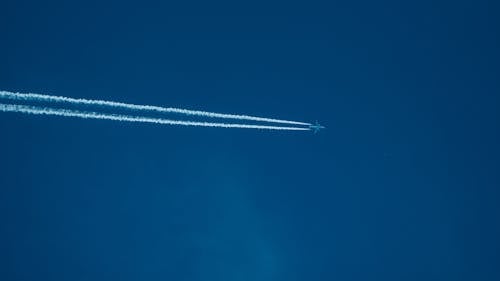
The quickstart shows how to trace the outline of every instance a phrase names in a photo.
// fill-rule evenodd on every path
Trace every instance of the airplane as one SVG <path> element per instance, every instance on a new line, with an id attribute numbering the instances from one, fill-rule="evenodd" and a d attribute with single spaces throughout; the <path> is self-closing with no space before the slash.
<path id="1" fill-rule="evenodd" d="M 313 124 L 309 125 L 309 129 L 314 131 L 314 135 L 315 134 L 321 130 L 326 128 L 325 127 L 321 125 L 316 121 L 316 124 Z"/>

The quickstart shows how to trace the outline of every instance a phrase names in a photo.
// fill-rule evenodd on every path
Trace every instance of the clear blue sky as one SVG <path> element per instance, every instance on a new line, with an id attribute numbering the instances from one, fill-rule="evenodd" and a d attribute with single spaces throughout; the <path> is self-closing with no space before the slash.
<path id="1" fill-rule="evenodd" d="M 158 126 L 0 113 L 0 280 L 287 280 L 500 280 L 500 173 L 500 113 L 498 4 L 493 1 L 329 1 L 325 3 L 267 3 L 260 5 L 209 2 L 175 5 L 144 1 L 132 2 L 10 1 L 0 4 L 0 89 L 9 91 L 30 92 L 237 113 L 312 122 L 317 120 L 329 128 L 319 134 Z"/>

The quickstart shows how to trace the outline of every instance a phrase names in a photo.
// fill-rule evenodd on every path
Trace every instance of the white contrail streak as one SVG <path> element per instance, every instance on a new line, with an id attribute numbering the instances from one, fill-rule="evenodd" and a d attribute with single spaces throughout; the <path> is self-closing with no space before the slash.
<path id="1" fill-rule="evenodd" d="M 79 99 L 66 97 L 46 95 L 30 93 L 17 93 L 5 91 L 0 91 L 0 98 L 3 98 L 22 101 L 34 101 L 43 102 L 66 103 L 76 105 L 83 105 L 100 106 L 133 110 L 147 112 L 172 113 L 213 118 L 248 120 L 259 122 L 267 122 L 306 126 L 312 125 L 309 123 L 285 120 L 242 115 L 226 114 L 203 111 L 191 110 L 177 108 L 153 106 L 149 105 L 139 105 L 110 101 L 99 100 Z"/>
<path id="2" fill-rule="evenodd" d="M 223 123 L 201 122 L 174 120 L 159 118 L 153 118 L 136 116 L 111 114 L 63 109 L 31 106 L 11 104 L 0 104 L 0 111 L 9 112 L 14 112 L 39 115 L 51 115 L 69 117 L 74 117 L 88 119 L 93 119 L 110 120 L 126 122 L 133 122 L 150 123 L 171 125 L 194 126 L 209 127 L 232 128 L 254 129 L 273 130 L 307 131 L 310 128 L 272 126 L 243 124 Z"/>

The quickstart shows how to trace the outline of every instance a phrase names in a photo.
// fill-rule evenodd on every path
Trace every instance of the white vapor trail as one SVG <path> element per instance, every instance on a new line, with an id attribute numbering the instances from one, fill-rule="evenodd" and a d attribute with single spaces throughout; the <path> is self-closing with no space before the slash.
<path id="1" fill-rule="evenodd" d="M 0 104 L 0 111 L 7 112 L 14 112 L 39 115 L 51 115 L 67 117 L 74 117 L 88 119 L 93 119 L 110 120 L 126 122 L 131 122 L 150 123 L 171 125 L 194 126 L 209 127 L 232 128 L 254 129 L 273 130 L 307 131 L 310 128 L 273 126 L 244 124 L 224 123 L 200 122 L 173 120 L 158 118 L 153 118 L 137 116 L 100 113 L 96 112 L 72 110 L 55 108 L 41 107 L 23 105 L 9 104 Z"/>
<path id="2" fill-rule="evenodd" d="M 0 91 L 0 98 L 3 98 L 22 101 L 55 102 L 56 103 L 66 103 L 76 105 L 85 105 L 100 106 L 126 109 L 145 112 L 174 113 L 195 116 L 199 116 L 211 118 L 246 120 L 261 122 L 279 123 L 286 124 L 308 126 L 312 124 L 308 123 L 284 120 L 243 115 L 226 114 L 177 108 L 130 104 L 119 102 L 99 100 L 79 99 L 59 96 L 55 96 L 29 93 L 17 93 L 5 91 Z"/>

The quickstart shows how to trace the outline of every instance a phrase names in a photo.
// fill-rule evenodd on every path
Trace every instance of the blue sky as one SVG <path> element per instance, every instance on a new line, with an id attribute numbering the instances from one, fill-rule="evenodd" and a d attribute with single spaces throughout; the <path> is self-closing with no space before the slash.
<path id="1" fill-rule="evenodd" d="M 0 280 L 472 280 L 498 280 L 500 255 L 499 192 L 499 54 L 497 4 L 490 1 L 421 1 L 415 3 L 356 1 L 336 1 L 325 3 L 268 3 L 261 5 L 194 3 L 179 5 L 144 1 L 93 3 L 18 1 L 0 4 L 0 84 L 2 90 L 121 101 L 261 116 L 311 122 L 317 120 L 329 128 L 318 134 L 159 126 L 2 113 L 0 117 L 0 221 Z"/>

